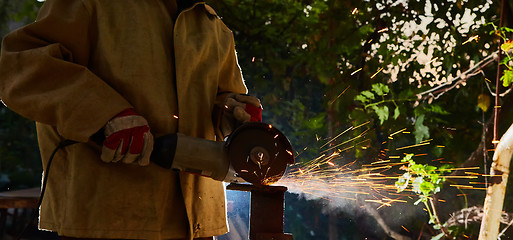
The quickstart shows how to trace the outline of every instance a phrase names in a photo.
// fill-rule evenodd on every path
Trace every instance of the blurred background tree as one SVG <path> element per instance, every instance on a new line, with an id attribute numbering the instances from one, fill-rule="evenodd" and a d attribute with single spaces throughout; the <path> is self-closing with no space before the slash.
<path id="1" fill-rule="evenodd" d="M 492 137 L 495 84 L 497 73 L 497 62 L 493 56 L 497 53 L 499 39 L 493 27 L 499 25 L 501 2 L 464 0 L 444 1 L 406 1 L 373 0 L 367 1 L 337 0 L 282 0 L 278 1 L 222 0 L 211 2 L 226 24 L 234 31 L 240 63 L 250 91 L 264 100 L 264 120 L 283 130 L 301 155 L 297 160 L 305 162 L 321 155 L 319 147 L 349 127 L 371 121 L 368 127 L 333 142 L 333 146 L 367 130 L 368 143 L 354 147 L 353 151 L 344 153 L 345 164 L 357 158 L 361 165 L 380 159 L 389 160 L 388 156 L 412 153 L 418 155 L 418 163 L 439 165 L 449 163 L 458 166 L 479 166 L 481 174 L 487 174 L 493 152 Z M 309 202 L 296 206 L 299 202 L 288 200 L 288 226 L 301 239 L 334 239 L 348 239 L 381 238 L 386 235 L 382 229 L 374 227 L 377 220 L 359 209 L 365 204 L 354 202 L 353 207 L 318 215 L 339 222 L 354 222 L 353 230 L 344 231 L 337 223 L 327 223 L 316 231 L 306 227 L 297 227 L 318 217 L 302 214 L 301 209 L 310 209 L 316 204 Z M 424 227 L 429 218 L 422 208 L 401 205 L 379 210 L 391 228 L 403 235 L 416 239 L 422 232 L 426 235 L 437 235 Z M 451 213 L 470 206 L 483 204 L 485 191 L 472 190 L 466 191 L 448 186 L 463 182 L 451 180 L 437 197 L 445 202 L 437 205 L 442 222 L 447 220 Z M 500 99 L 501 111 L 499 125 L 499 137 L 512 122 L 511 94 L 505 93 Z M 512 14 L 509 1 L 504 1 L 504 26 L 510 26 Z M 412 134 L 397 135 L 391 140 L 388 136 L 404 128 Z M 399 147 L 417 143 L 430 143 L 401 151 Z M 475 230 L 468 229 L 466 236 L 475 237 Z M 500 88 L 499 92 L 504 93 L 508 88 Z M 477 182 L 487 182 L 481 176 Z M 512 206 L 506 206 L 508 212 Z"/>
<path id="2" fill-rule="evenodd" d="M 497 76 L 497 61 L 494 57 L 498 49 L 499 39 L 496 31 L 503 8 L 503 26 L 511 26 L 513 1 L 486 0 L 412 1 L 368 0 L 208 0 L 234 34 L 239 60 L 250 93 L 261 98 L 264 106 L 264 121 L 274 125 L 288 136 L 299 155 L 297 161 L 305 162 L 320 156 L 320 147 L 348 128 L 371 121 L 361 128 L 334 140 L 332 146 L 365 132 L 365 144 L 352 143 L 352 150 L 345 152 L 339 165 L 357 160 L 357 167 L 379 159 L 391 160 L 390 155 L 402 156 L 406 153 L 416 154 L 416 162 L 437 165 L 448 163 L 458 166 L 479 166 L 479 173 L 486 174 L 491 161 L 495 83 Z M 392 235 L 378 224 L 376 215 L 364 210 L 368 205 L 356 200 L 339 208 L 332 208 L 327 200 L 311 200 L 289 193 L 286 204 L 286 231 L 294 233 L 294 239 L 385 239 Z M 1 106 L 0 111 L 0 186 L 1 190 L 37 186 L 41 170 L 33 124 Z M 377 211 L 388 227 L 398 234 L 414 239 L 436 235 L 436 231 L 425 226 L 430 216 L 419 207 L 409 203 L 399 203 Z M 457 189 L 448 185 L 462 182 L 451 179 L 436 197 L 445 201 L 438 204 L 441 221 L 449 219 L 451 213 L 471 206 L 483 204 L 485 191 Z M 34 0 L 0 0 L 0 29 L 2 36 L 17 26 L 14 22 L 26 23 L 33 20 L 40 4 Z M 499 133 L 503 133 L 513 120 L 511 93 L 501 86 Z M 476 229 L 467 229 L 460 232 L 471 238 L 476 236 Z M 399 148 L 417 143 L 430 143 L 405 150 Z M 505 203 L 506 211 L 513 211 L 512 206 Z M 511 202 L 512 197 L 509 190 L 506 202 Z M 404 128 L 404 133 L 389 137 Z M 487 180 L 481 177 L 478 181 L 483 183 Z"/>
<path id="3" fill-rule="evenodd" d="M 41 179 L 42 168 L 37 145 L 35 129 L 35 123 L 20 116 L 10 110 L 2 104 L 0 104 L 0 191 L 20 189 L 39 186 Z M 0 36 L 3 38 L 9 32 L 17 28 L 34 20 L 41 3 L 34 1 L 4 0 L 0 0 Z"/>

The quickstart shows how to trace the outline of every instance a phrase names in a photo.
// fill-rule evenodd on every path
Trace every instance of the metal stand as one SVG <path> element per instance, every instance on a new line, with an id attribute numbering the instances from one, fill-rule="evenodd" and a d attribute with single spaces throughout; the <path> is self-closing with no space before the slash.
<path id="1" fill-rule="evenodd" d="M 252 240 L 293 240 L 293 236 L 291 234 L 283 233 L 284 207 L 284 194 L 287 190 L 287 188 L 283 186 L 268 186 L 256 187 L 252 185 L 244 184 L 232 184 L 227 185 L 227 190 L 233 190 L 251 192 L 250 226 L 249 239 Z"/>

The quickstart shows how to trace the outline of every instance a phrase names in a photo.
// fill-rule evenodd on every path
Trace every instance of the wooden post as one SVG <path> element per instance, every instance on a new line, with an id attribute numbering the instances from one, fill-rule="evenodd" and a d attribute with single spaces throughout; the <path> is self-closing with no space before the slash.
<path id="1" fill-rule="evenodd" d="M 493 158 L 493 162 L 491 168 L 489 185 L 487 190 L 487 194 L 484 205 L 484 214 L 480 229 L 479 240 L 493 240 L 497 239 L 500 225 L 500 219 L 503 208 L 506 189 L 509 173 L 510 164 L 513 153 L 513 123 L 502 137 L 496 148 Z"/>

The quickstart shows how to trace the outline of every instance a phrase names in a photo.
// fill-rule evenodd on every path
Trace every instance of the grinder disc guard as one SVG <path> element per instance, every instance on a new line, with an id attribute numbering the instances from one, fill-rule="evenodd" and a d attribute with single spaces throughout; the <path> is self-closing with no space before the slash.
<path id="1" fill-rule="evenodd" d="M 244 124 L 238 128 L 230 135 L 226 141 L 226 145 L 227 153 L 233 168 L 238 175 L 248 182 L 258 186 L 265 185 L 269 185 L 278 181 L 284 174 L 288 164 L 293 164 L 294 160 L 293 151 L 290 143 L 284 134 L 272 126 L 268 124 L 256 122 L 251 122 Z"/>

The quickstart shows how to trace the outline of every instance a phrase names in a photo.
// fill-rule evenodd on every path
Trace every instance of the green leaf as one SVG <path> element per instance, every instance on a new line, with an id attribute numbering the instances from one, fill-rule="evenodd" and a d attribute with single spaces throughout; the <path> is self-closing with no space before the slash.
<path id="1" fill-rule="evenodd" d="M 511 41 L 508 41 L 506 42 L 501 45 L 501 49 L 505 52 L 507 52 L 511 49 L 513 48 L 513 41 L 509 40 Z"/>
<path id="2" fill-rule="evenodd" d="M 306 126 L 310 129 L 312 130 L 316 130 L 321 129 L 324 125 L 325 123 L 326 113 L 319 113 L 317 116 L 312 118 L 305 122 Z"/>
<path id="3" fill-rule="evenodd" d="M 415 128 L 414 133 L 415 138 L 417 143 L 418 143 L 425 139 L 429 138 L 430 134 L 429 132 L 429 128 L 423 124 L 425 116 L 426 115 L 421 115 L 416 119 L 414 127 Z"/>
<path id="4" fill-rule="evenodd" d="M 502 59 L 500 64 L 508 66 L 508 63 L 511 61 L 513 61 L 513 56 L 510 56 L 508 55 L 506 56 Z"/>
<path id="5" fill-rule="evenodd" d="M 431 240 L 440 240 L 443 236 L 444 238 L 444 233 L 443 232 L 437 235 L 432 237 Z"/>
<path id="6" fill-rule="evenodd" d="M 381 106 L 373 105 L 372 108 L 378 116 L 379 120 L 380 120 L 380 124 L 383 124 L 384 121 L 388 119 L 389 115 L 389 110 L 387 106 Z"/>
<path id="7" fill-rule="evenodd" d="M 408 185 L 409 181 L 410 181 L 411 175 L 409 172 L 405 172 L 396 182 L 395 185 L 398 190 L 397 191 L 397 192 L 401 192 L 405 190 Z"/>
<path id="8" fill-rule="evenodd" d="M 437 168 L 438 167 L 428 165 L 424 165 L 426 171 L 429 172 L 435 171 Z"/>
<path id="9" fill-rule="evenodd" d="M 449 112 L 445 110 L 439 105 L 435 104 L 430 104 L 432 105 L 426 106 L 426 110 L 430 111 L 431 112 L 443 115 L 448 115 L 449 113 Z"/>
<path id="10" fill-rule="evenodd" d="M 369 99 L 362 95 L 358 95 L 353 99 L 356 101 L 360 101 L 365 104 L 365 103 L 369 102 Z"/>
<path id="11" fill-rule="evenodd" d="M 407 162 L 411 161 L 413 156 L 415 155 L 413 154 L 406 154 L 406 156 L 401 159 L 401 162 Z"/>
<path id="12" fill-rule="evenodd" d="M 419 186 L 419 189 L 423 195 L 427 195 L 426 196 L 431 194 L 431 192 L 434 192 L 435 188 L 434 184 L 428 181 L 422 181 Z"/>
<path id="13" fill-rule="evenodd" d="M 381 83 L 376 83 L 372 85 L 372 89 L 378 96 L 382 96 L 388 93 L 389 93 L 390 89 L 385 85 Z"/>
<path id="14" fill-rule="evenodd" d="M 363 91 L 359 94 L 369 99 L 374 100 L 375 98 L 374 94 L 372 92 L 365 90 L 367 91 Z"/>
<path id="15" fill-rule="evenodd" d="M 363 35 L 370 33 L 374 31 L 373 27 L 370 25 L 366 25 L 362 26 L 359 30 L 359 32 Z"/>
<path id="16" fill-rule="evenodd" d="M 501 76 L 501 81 L 503 81 L 503 85 L 504 87 L 508 87 L 512 82 L 513 84 L 513 71 L 508 69 L 503 71 L 505 72 L 504 73 L 502 77 Z"/>
<path id="17" fill-rule="evenodd" d="M 396 107 L 394 111 L 394 115 L 393 116 L 394 120 L 398 118 L 400 114 L 400 112 L 399 107 Z"/>
<path id="18" fill-rule="evenodd" d="M 423 193 L 422 192 L 421 189 L 421 185 L 424 181 L 423 177 L 416 177 L 413 181 L 412 183 L 413 191 L 419 194 Z"/>
<path id="19" fill-rule="evenodd" d="M 439 167 L 439 171 L 440 173 L 444 173 L 445 172 L 450 173 L 454 167 L 454 165 L 450 164 L 445 164 Z"/>
<path id="20" fill-rule="evenodd" d="M 513 29 L 511 28 L 505 27 L 501 27 L 501 31 L 506 32 L 513 32 Z"/>

